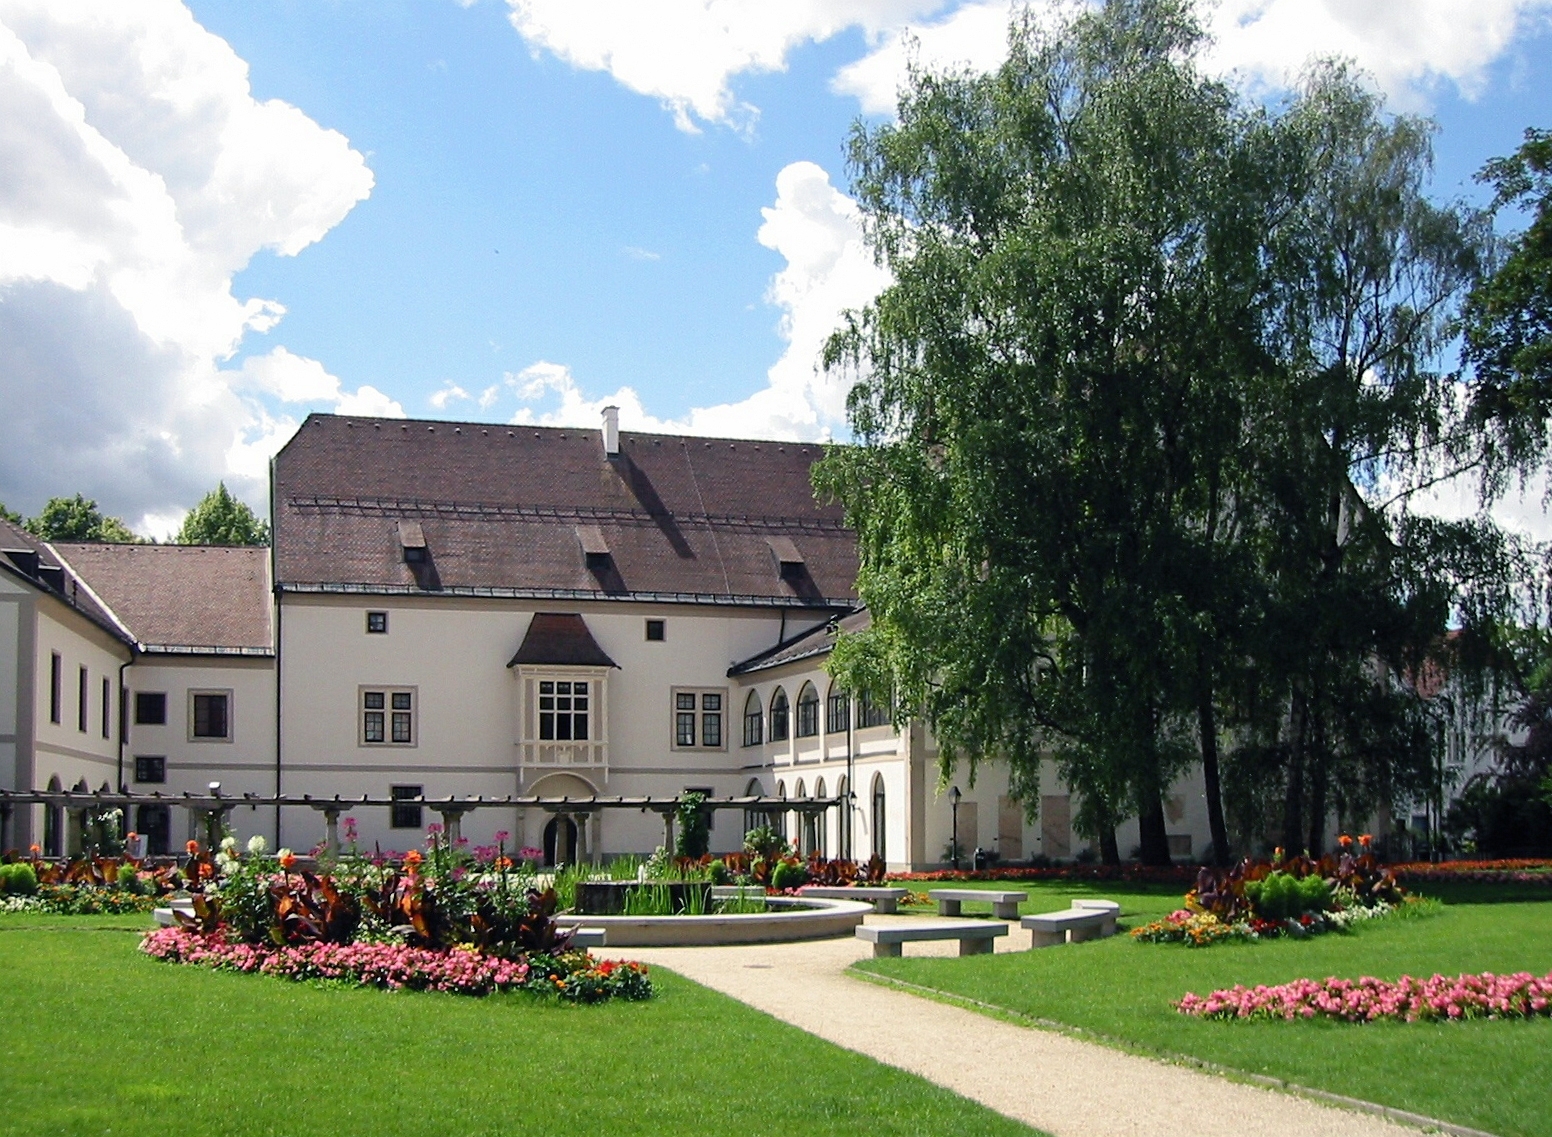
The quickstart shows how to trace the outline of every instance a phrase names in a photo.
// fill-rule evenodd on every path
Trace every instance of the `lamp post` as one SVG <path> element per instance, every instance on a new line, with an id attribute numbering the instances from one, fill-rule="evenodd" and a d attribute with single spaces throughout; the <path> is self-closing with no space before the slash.
<path id="1" fill-rule="evenodd" d="M 957 785 L 951 788 L 949 795 L 951 803 L 952 829 L 951 842 L 952 864 L 955 871 L 959 870 L 959 848 L 957 836 L 957 812 L 961 797 L 961 792 Z"/>

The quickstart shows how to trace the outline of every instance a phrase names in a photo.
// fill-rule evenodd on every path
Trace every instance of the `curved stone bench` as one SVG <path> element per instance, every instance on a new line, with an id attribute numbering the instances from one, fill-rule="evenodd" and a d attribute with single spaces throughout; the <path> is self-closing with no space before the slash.
<path id="1" fill-rule="evenodd" d="M 854 901 L 781 897 L 767 897 L 768 911 L 761 913 L 655 916 L 556 916 L 557 923 L 604 928 L 610 947 L 643 946 L 704 946 L 730 944 L 798 941 L 851 935 L 871 910 L 869 905 Z"/>

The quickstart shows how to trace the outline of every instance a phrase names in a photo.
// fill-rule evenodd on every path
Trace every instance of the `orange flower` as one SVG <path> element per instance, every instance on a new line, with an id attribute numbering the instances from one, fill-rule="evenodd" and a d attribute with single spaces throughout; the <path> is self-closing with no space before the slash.
<path id="1" fill-rule="evenodd" d="M 186 842 L 186 847 L 187 853 L 191 856 L 196 855 L 199 851 L 199 841 L 191 839 Z"/>
<path id="2" fill-rule="evenodd" d="M 36 859 L 41 853 L 41 845 L 34 843 L 30 845 L 31 855 Z"/>
<path id="3" fill-rule="evenodd" d="M 404 859 L 404 864 L 407 870 L 413 874 L 423 859 L 422 855 L 416 850 L 412 849 L 405 854 Z"/>
<path id="4" fill-rule="evenodd" d="M 1339 845 L 1344 849 L 1348 849 L 1352 848 L 1353 840 L 1351 836 L 1344 834 L 1338 837 Z"/>
<path id="5" fill-rule="evenodd" d="M 1362 834 L 1359 838 L 1359 842 L 1362 847 L 1366 849 L 1370 848 L 1372 846 L 1373 838 L 1371 834 Z"/>
<path id="6" fill-rule="evenodd" d="M 295 864 L 296 858 L 293 853 L 287 852 L 279 858 L 279 862 L 283 870 L 289 871 Z"/>

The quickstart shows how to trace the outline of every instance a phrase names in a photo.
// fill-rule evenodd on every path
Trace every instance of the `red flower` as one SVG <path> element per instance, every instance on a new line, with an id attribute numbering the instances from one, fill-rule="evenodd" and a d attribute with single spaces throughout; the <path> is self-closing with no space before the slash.
<path id="1" fill-rule="evenodd" d="M 1362 834 L 1359 838 L 1359 842 L 1362 847 L 1366 849 L 1370 848 L 1372 846 L 1373 838 L 1371 834 Z"/>
<path id="2" fill-rule="evenodd" d="M 191 856 L 197 855 L 199 851 L 199 841 L 191 839 L 186 842 L 186 847 L 187 853 Z"/>
<path id="3" fill-rule="evenodd" d="M 1338 837 L 1339 845 L 1344 849 L 1348 849 L 1352 848 L 1353 840 L 1351 836 L 1344 834 Z"/>
<path id="4" fill-rule="evenodd" d="M 296 858 L 293 853 L 288 852 L 279 858 L 279 862 L 283 870 L 289 871 L 295 864 Z"/>

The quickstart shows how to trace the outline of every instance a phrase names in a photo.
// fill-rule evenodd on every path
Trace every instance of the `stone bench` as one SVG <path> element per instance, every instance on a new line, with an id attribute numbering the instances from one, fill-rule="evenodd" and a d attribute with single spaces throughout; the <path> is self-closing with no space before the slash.
<path id="1" fill-rule="evenodd" d="M 1073 909 L 1103 912 L 1107 915 L 1107 919 L 1102 926 L 1101 937 L 1107 937 L 1116 934 L 1116 920 L 1119 915 L 1121 907 L 1119 903 L 1112 900 L 1095 898 L 1073 900 L 1071 905 Z"/>
<path id="2" fill-rule="evenodd" d="M 1019 926 L 1032 931 L 1031 949 L 1052 946 L 1068 942 L 1079 942 L 1102 937 L 1107 922 L 1114 929 L 1114 915 L 1101 910 L 1070 908 L 1065 910 L 1023 917 Z"/>
<path id="3" fill-rule="evenodd" d="M 929 891 L 929 897 L 937 903 L 939 916 L 957 916 L 961 914 L 961 907 L 964 902 L 991 902 L 994 915 L 1001 919 L 1018 919 L 1018 905 L 1027 899 L 1027 893 L 1022 891 L 1002 891 L 967 889 L 939 889 Z"/>
<path id="4" fill-rule="evenodd" d="M 959 956 L 991 953 L 994 938 L 1008 934 L 1008 928 L 1006 924 L 983 921 L 958 921 L 954 922 L 912 926 L 863 924 L 857 927 L 855 933 L 857 938 L 872 943 L 874 958 L 899 958 L 902 954 L 902 944 L 906 942 L 929 941 L 954 939 L 959 941 Z"/>
<path id="5" fill-rule="evenodd" d="M 804 886 L 798 890 L 799 894 L 827 899 L 856 900 L 872 904 L 876 912 L 883 914 L 896 913 L 899 902 L 907 897 L 909 889 L 875 886 Z"/>
<path id="6" fill-rule="evenodd" d="M 602 927 L 575 927 L 572 932 L 570 943 L 573 948 L 601 948 L 606 946 L 607 930 Z"/>

